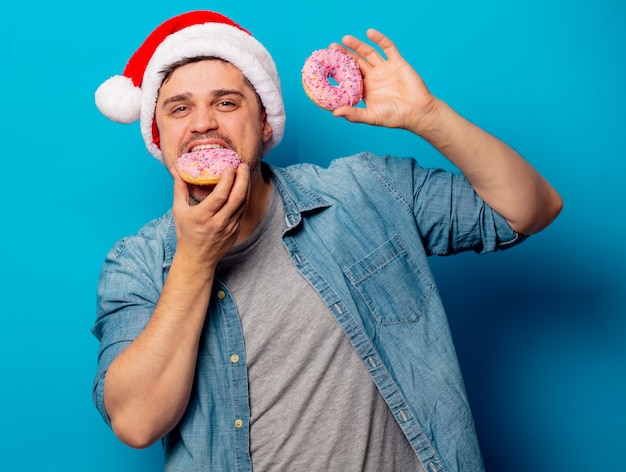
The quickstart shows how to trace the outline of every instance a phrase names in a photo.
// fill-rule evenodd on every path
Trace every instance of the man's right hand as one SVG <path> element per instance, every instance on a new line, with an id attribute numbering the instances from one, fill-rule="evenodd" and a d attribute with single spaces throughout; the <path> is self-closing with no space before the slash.
<path id="1" fill-rule="evenodd" d="M 187 185 L 176 172 L 172 173 L 174 180 L 174 195 L 173 214 L 177 238 L 177 256 L 184 258 L 189 264 L 200 264 L 205 269 L 210 268 L 214 269 L 219 261 L 235 243 L 241 227 L 241 223 L 248 204 L 250 189 L 250 174 L 248 165 L 242 162 L 237 169 L 227 168 L 218 184 L 210 191 Z"/>

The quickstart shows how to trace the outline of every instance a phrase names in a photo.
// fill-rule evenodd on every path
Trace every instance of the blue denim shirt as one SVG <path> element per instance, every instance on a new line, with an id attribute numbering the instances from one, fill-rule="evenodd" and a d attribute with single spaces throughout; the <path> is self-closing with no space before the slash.
<path id="1" fill-rule="evenodd" d="M 523 238 L 479 198 L 463 175 L 432 169 L 423 169 L 413 159 L 375 156 L 365 153 L 335 161 L 326 169 L 304 163 L 282 169 L 265 166 L 284 203 L 286 213 L 283 240 L 298 270 L 313 286 L 345 332 L 427 471 L 482 471 L 483 467 L 472 418 L 447 321 L 427 259 L 428 255 L 447 255 L 469 250 L 484 253 L 513 246 Z M 251 471 L 249 427 L 250 416 L 244 340 L 237 310 L 227 287 L 215 280 L 199 352 L 195 384 L 187 409 L 178 426 L 163 439 L 167 471 Z M 120 240 L 107 255 L 98 286 L 97 319 L 92 333 L 101 341 L 93 399 L 106 422 L 110 422 L 103 404 L 103 383 L 109 363 L 144 329 L 157 302 L 175 252 L 176 240 L 172 216 L 170 212 L 144 226 L 137 235 Z"/>

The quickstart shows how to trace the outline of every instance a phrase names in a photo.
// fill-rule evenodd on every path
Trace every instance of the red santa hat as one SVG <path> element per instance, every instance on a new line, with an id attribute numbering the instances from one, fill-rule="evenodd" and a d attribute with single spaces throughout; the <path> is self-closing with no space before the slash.
<path id="1" fill-rule="evenodd" d="M 273 131 L 271 139 L 264 146 L 264 154 L 280 142 L 284 132 L 285 114 L 279 77 L 275 63 L 266 48 L 246 30 L 225 16 L 211 11 L 192 11 L 169 19 L 154 30 L 130 59 L 122 75 L 113 76 L 100 85 L 95 94 L 96 105 L 103 114 L 114 121 L 127 124 L 139 119 L 142 135 L 149 151 L 158 159 L 162 160 L 158 131 L 154 123 L 155 108 L 159 90 L 164 76 L 163 69 L 182 59 L 203 56 L 219 57 L 235 65 L 253 85 L 267 112 L 267 119 Z"/>

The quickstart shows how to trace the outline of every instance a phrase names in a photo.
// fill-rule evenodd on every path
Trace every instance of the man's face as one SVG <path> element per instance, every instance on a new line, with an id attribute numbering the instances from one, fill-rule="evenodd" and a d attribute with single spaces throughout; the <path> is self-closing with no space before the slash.
<path id="1" fill-rule="evenodd" d="M 160 135 L 160 143 L 164 163 L 172 172 L 179 156 L 200 146 L 220 146 L 235 150 L 250 167 L 253 172 L 257 170 L 261 159 L 263 144 L 271 138 L 272 130 L 266 119 L 266 114 L 261 108 L 256 94 L 239 69 L 231 64 L 217 60 L 203 60 L 178 67 L 161 86 L 156 106 L 155 115 L 156 124 Z"/>

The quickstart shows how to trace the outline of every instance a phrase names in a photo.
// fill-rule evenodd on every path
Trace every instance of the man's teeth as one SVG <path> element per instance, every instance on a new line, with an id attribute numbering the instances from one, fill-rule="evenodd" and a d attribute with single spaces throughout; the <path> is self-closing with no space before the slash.
<path id="1" fill-rule="evenodd" d="M 191 148 L 190 152 L 193 152 L 205 149 L 216 149 L 223 148 L 223 146 L 216 144 L 205 144 L 201 145 L 195 146 Z"/>

